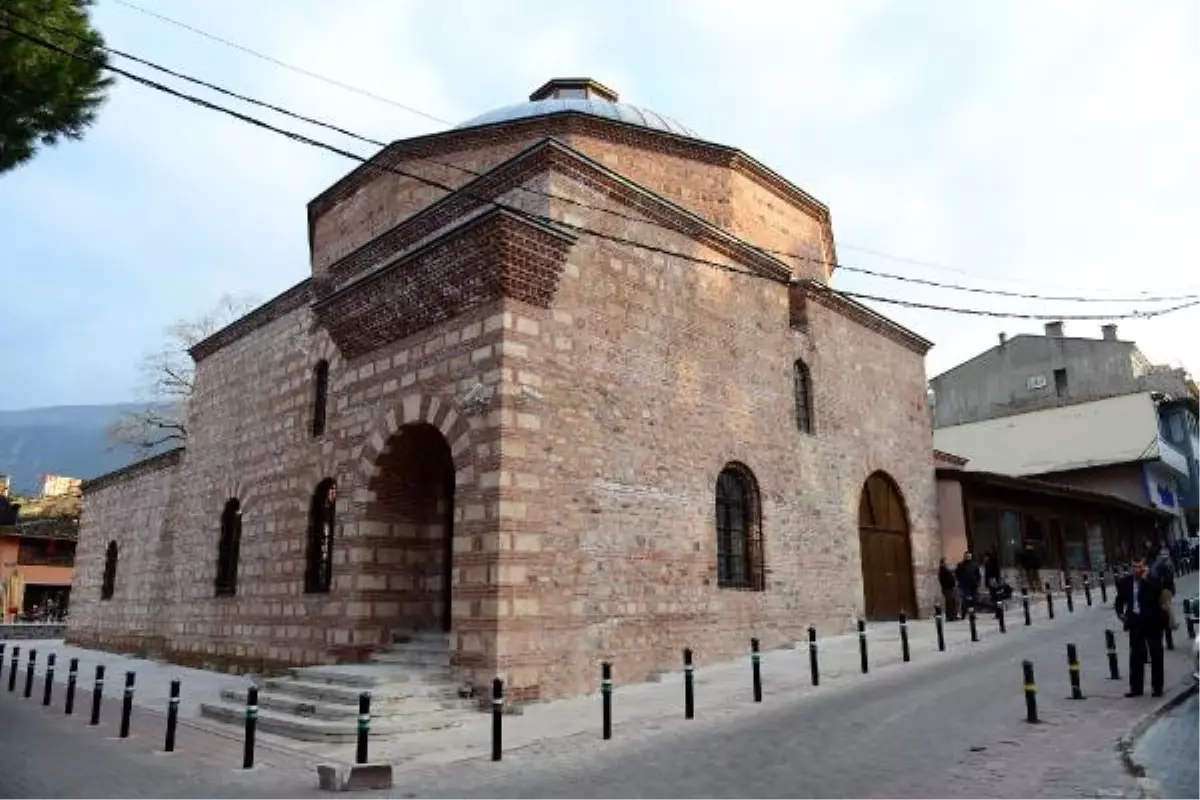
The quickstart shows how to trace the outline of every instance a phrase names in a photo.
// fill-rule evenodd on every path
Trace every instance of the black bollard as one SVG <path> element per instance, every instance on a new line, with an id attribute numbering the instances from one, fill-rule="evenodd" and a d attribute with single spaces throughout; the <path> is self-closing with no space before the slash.
<path id="1" fill-rule="evenodd" d="M 996 618 L 999 632 L 1002 634 L 1006 634 L 1006 622 L 1004 606 L 998 602 L 996 610 Z"/>
<path id="2" fill-rule="evenodd" d="M 1054 619 L 1054 611 L 1053 598 L 1049 582 L 1046 582 L 1045 586 L 1046 598 L 1048 614 L 1048 618 L 1052 620 Z"/>
<path id="3" fill-rule="evenodd" d="M 602 705 L 602 738 L 608 740 L 612 738 L 612 694 L 613 690 L 612 675 L 612 667 L 611 662 L 602 662 L 602 679 L 601 683 Z"/>
<path id="4" fill-rule="evenodd" d="M 123 695 L 122 710 L 119 738 L 128 738 L 133 702 L 135 674 L 133 671 L 127 671 L 125 675 L 125 683 Z"/>
<path id="5" fill-rule="evenodd" d="M 6 646 L 6 642 L 0 640 L 0 679 L 2 679 L 4 666 L 3 661 Z"/>
<path id="6" fill-rule="evenodd" d="M 751 638 L 751 645 L 752 685 L 754 702 L 762 702 L 762 690 L 760 656 L 760 643 L 758 638 Z"/>
<path id="7" fill-rule="evenodd" d="M 252 769 L 254 765 L 256 728 L 257 724 L 258 702 L 258 689 L 255 685 L 247 689 L 247 703 L 245 711 L 245 728 L 243 762 L 243 769 Z"/>
<path id="8" fill-rule="evenodd" d="M 67 684 L 67 691 L 65 707 L 65 715 L 73 715 L 78 669 L 78 658 L 72 658 L 69 663 L 69 668 Z"/>
<path id="9" fill-rule="evenodd" d="M 20 651 L 20 647 L 14 645 L 11 657 L 8 689 L 9 693 L 14 691 L 17 678 L 18 666 Z"/>
<path id="10" fill-rule="evenodd" d="M 503 680 L 497 677 L 493 680 L 492 693 L 492 761 L 500 761 L 502 757 L 502 724 L 503 702 Z"/>
<path id="11" fill-rule="evenodd" d="M 902 610 L 899 615 L 899 627 L 901 644 L 902 658 L 903 663 L 911 660 L 909 643 L 907 625 L 907 614 Z"/>
<path id="12" fill-rule="evenodd" d="M 693 663 L 693 654 L 691 648 L 685 648 L 683 652 L 684 668 L 685 719 L 694 719 L 694 686 Z"/>
<path id="13" fill-rule="evenodd" d="M 1032 623 L 1030 609 L 1030 601 L 1028 587 L 1022 587 L 1022 602 L 1024 617 L 1024 622 L 1025 626 L 1030 626 Z"/>
<path id="14" fill-rule="evenodd" d="M 1067 654 L 1072 700 L 1080 700 L 1084 699 L 1081 689 L 1080 682 L 1080 665 L 1078 658 L 1076 646 L 1072 643 L 1067 643 Z"/>
<path id="15" fill-rule="evenodd" d="M 940 605 L 935 605 L 935 625 L 937 648 L 939 652 L 944 652 L 946 648 L 945 643 L 943 610 Z"/>
<path id="16" fill-rule="evenodd" d="M 1189 639 L 1194 640 L 1196 636 L 1196 619 L 1197 609 L 1191 604 L 1189 600 L 1185 598 L 1183 602 L 1185 621 Z"/>
<path id="17" fill-rule="evenodd" d="M 30 649 L 26 672 L 26 677 L 24 689 L 24 697 L 29 699 L 32 695 L 32 691 L 35 669 L 37 654 L 36 649 Z"/>
<path id="18" fill-rule="evenodd" d="M 371 718 L 370 714 L 371 694 L 367 692 L 361 692 L 359 696 L 356 759 L 356 764 L 366 764 L 368 760 L 368 744 Z"/>
<path id="19" fill-rule="evenodd" d="M 1086 606 L 1090 608 L 1093 604 L 1092 599 L 1091 585 L 1089 577 L 1085 574 L 1082 579 Z"/>
<path id="20" fill-rule="evenodd" d="M 1034 674 L 1034 668 L 1032 662 L 1025 660 L 1022 664 L 1023 669 L 1024 691 L 1026 706 L 1026 721 L 1030 723 L 1038 723 L 1038 719 L 1037 700 L 1036 696 L 1037 692 Z"/>
<path id="21" fill-rule="evenodd" d="M 171 753 L 175 748 L 176 730 L 180 697 L 180 679 L 173 679 L 170 684 L 170 694 L 168 708 L 166 734 L 164 752 Z"/>
<path id="22" fill-rule="evenodd" d="M 1101 596 L 1101 604 L 1107 604 L 1107 592 L 1105 571 L 1101 570 L 1098 577 Z"/>
<path id="23" fill-rule="evenodd" d="M 869 669 L 867 643 L 867 636 L 865 622 L 862 618 L 858 618 L 857 624 L 859 643 L 861 672 L 864 674 L 868 673 Z"/>
<path id="24" fill-rule="evenodd" d="M 968 609 L 968 617 L 970 636 L 971 642 L 977 642 L 979 641 L 977 629 L 977 620 L 975 608 L 972 604 Z"/>
<path id="25" fill-rule="evenodd" d="M 819 674 L 818 651 L 817 636 L 815 627 L 809 625 L 808 629 L 809 658 L 811 683 L 814 687 L 819 685 Z"/>
<path id="26" fill-rule="evenodd" d="M 1120 675 L 1116 640 L 1114 632 L 1110 629 L 1105 629 L 1105 637 L 1106 649 L 1110 676 L 1110 680 L 1120 680 Z"/>
<path id="27" fill-rule="evenodd" d="M 1068 613 L 1074 613 L 1074 607 L 1072 585 L 1070 578 L 1068 577 L 1065 581 L 1065 600 Z"/>
<path id="28" fill-rule="evenodd" d="M 44 684 L 43 699 L 42 706 L 49 706 L 51 703 L 52 690 L 54 678 L 56 658 L 56 654 L 52 653 L 47 656 L 47 665 Z"/>
<path id="29" fill-rule="evenodd" d="M 105 669 L 104 665 L 97 665 L 95 673 L 92 701 L 91 716 L 89 724 L 95 726 L 99 724 Z"/>

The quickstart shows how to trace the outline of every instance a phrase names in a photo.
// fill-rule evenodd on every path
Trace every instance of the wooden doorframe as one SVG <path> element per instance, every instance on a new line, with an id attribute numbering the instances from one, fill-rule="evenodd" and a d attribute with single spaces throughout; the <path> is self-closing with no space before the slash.
<path id="1" fill-rule="evenodd" d="M 859 511 L 858 525 L 860 545 L 860 568 L 863 578 L 864 615 L 869 619 L 878 618 L 879 613 L 876 594 L 870 587 L 869 579 L 866 569 L 866 539 L 873 535 L 895 537 L 902 541 L 906 571 L 906 588 L 902 589 L 900 600 L 901 609 L 913 619 L 919 617 L 919 607 L 917 601 L 915 566 L 913 562 L 911 534 L 911 520 L 903 494 L 894 479 L 886 472 L 874 471 L 864 480 L 860 490 L 858 507 Z M 903 518 L 903 531 L 863 524 L 862 515 L 863 496 L 868 494 L 872 480 L 877 478 L 884 482 L 897 503 Z"/>

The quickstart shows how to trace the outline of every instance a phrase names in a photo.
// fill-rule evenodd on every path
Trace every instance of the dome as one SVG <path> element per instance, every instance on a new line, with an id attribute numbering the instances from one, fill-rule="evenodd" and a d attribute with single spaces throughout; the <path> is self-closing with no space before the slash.
<path id="1" fill-rule="evenodd" d="M 618 94 L 591 79 L 554 79 L 533 93 L 528 101 L 490 110 L 454 127 L 460 129 L 570 112 L 581 113 L 691 138 L 700 138 L 693 130 L 676 121 L 648 109 L 630 104 L 618 102 Z"/>

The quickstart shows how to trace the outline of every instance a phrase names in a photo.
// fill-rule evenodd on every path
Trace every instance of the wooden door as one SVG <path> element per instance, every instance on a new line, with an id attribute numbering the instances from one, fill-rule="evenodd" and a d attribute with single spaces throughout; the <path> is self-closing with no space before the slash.
<path id="1" fill-rule="evenodd" d="M 908 520 L 900 494 L 893 481 L 882 473 L 874 473 L 866 482 L 860 499 L 859 528 L 864 590 L 864 607 L 867 618 L 874 620 L 895 619 L 902 610 L 911 616 L 916 617 L 916 604 Z"/>

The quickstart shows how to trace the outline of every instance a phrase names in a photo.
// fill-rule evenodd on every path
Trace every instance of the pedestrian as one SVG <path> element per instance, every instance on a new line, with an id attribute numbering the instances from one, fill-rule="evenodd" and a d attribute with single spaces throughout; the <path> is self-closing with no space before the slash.
<path id="1" fill-rule="evenodd" d="M 989 589 L 998 589 L 1001 584 L 1001 571 L 997 555 L 995 549 L 991 549 L 986 553 L 984 561 L 984 574 L 985 586 Z"/>
<path id="2" fill-rule="evenodd" d="M 1171 630 L 1175 630 L 1179 627 L 1173 613 L 1173 598 L 1176 590 L 1174 574 L 1168 550 L 1164 545 L 1150 570 L 1151 575 L 1161 585 L 1161 604 L 1166 616 L 1165 623 Z"/>
<path id="3" fill-rule="evenodd" d="M 1148 654 L 1151 667 L 1152 697 L 1161 697 L 1164 689 L 1163 640 L 1165 625 L 1165 615 L 1161 604 L 1162 586 L 1149 572 L 1144 557 L 1136 556 L 1132 565 L 1132 574 L 1124 577 L 1118 582 L 1114 609 L 1129 636 L 1129 670 L 1130 690 L 1125 697 L 1138 697 L 1144 694 L 1145 665 Z"/>
<path id="4" fill-rule="evenodd" d="M 955 576 L 960 598 L 960 613 L 965 615 L 970 607 L 974 607 L 978 591 L 980 579 L 978 566 L 973 562 L 971 551 L 966 551 L 962 559 L 955 569 Z"/>
<path id="5" fill-rule="evenodd" d="M 1021 551 L 1017 557 L 1018 563 L 1022 570 L 1026 588 L 1035 593 L 1040 587 L 1039 574 L 1041 566 L 1041 558 L 1031 542 L 1025 542 Z"/>
<path id="6" fill-rule="evenodd" d="M 958 619 L 957 606 L 957 600 L 955 592 L 956 582 L 954 574 L 943 556 L 940 560 L 938 572 L 939 583 L 941 588 L 947 621 L 954 621 Z"/>

